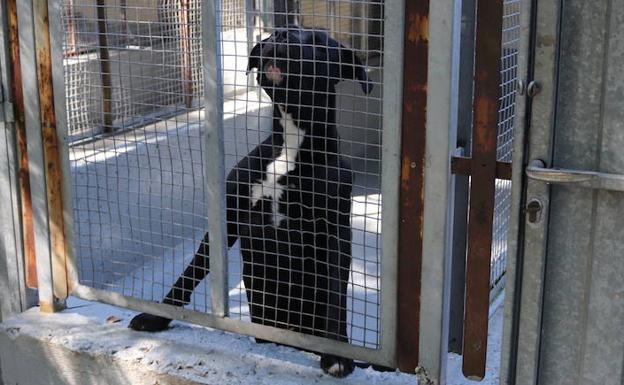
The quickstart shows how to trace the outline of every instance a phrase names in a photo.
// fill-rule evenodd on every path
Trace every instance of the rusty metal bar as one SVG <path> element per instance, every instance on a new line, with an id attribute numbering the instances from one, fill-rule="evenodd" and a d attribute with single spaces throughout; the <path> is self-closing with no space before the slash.
<path id="1" fill-rule="evenodd" d="M 497 133 L 500 87 L 500 65 L 502 36 L 503 0 L 478 0 L 475 45 L 475 62 L 473 112 L 473 143 L 471 165 L 470 205 L 469 209 L 465 315 L 464 323 L 463 372 L 468 379 L 482 379 L 485 375 L 487 344 L 489 305 L 489 288 L 490 264 L 495 196 Z"/>
<path id="2" fill-rule="evenodd" d="M 102 89 L 102 102 L 103 124 L 103 131 L 107 133 L 113 131 L 112 122 L 113 124 L 112 105 L 112 85 L 110 65 L 110 55 L 108 47 L 106 12 L 106 4 L 105 0 L 97 0 L 97 18 L 98 38 L 100 58 L 99 62 L 100 66 Z"/>
<path id="3" fill-rule="evenodd" d="M 183 84 L 183 91 L 186 107 L 191 107 L 193 99 L 193 82 L 192 73 L 191 50 L 190 37 L 191 39 L 189 19 L 189 0 L 180 0 L 180 8 L 178 14 L 180 33 L 181 57 L 181 73 Z"/>
<path id="4" fill-rule="evenodd" d="M 467 176 L 472 175 L 472 158 L 466 157 L 457 156 L 453 156 L 451 159 L 451 173 L 458 175 L 465 175 Z M 504 162 L 496 161 L 496 179 L 511 180 L 512 168 L 512 163 L 508 162 Z"/>
<path id="5" fill-rule="evenodd" d="M 65 232 L 63 194 L 63 180 L 59 140 L 57 133 L 56 120 L 56 114 L 54 106 L 54 92 L 52 80 L 52 66 L 48 6 L 48 1 L 39 1 L 33 3 L 33 8 L 35 31 L 35 49 L 37 64 L 37 76 L 39 91 L 39 101 L 43 148 L 48 214 L 54 295 L 58 299 L 65 299 L 68 294 L 67 266 L 68 244 Z M 53 304 L 48 310 L 53 310 Z"/>
<path id="6" fill-rule="evenodd" d="M 70 56 L 78 54 L 75 24 L 74 11 L 74 0 L 67 0 L 67 2 L 65 5 L 65 10 L 67 13 L 68 27 L 67 25 L 68 44 L 68 48 L 65 53 L 68 56 Z"/>
<path id="7" fill-rule="evenodd" d="M 122 23 L 122 32 L 123 36 L 122 36 L 124 44 L 128 44 L 129 42 L 129 30 L 128 26 L 127 9 L 127 0 L 120 0 L 119 6 L 120 10 L 121 17 Z"/>
<path id="8" fill-rule="evenodd" d="M 403 90 L 403 110 L 401 156 L 402 161 L 401 172 L 399 239 L 398 304 L 397 361 L 400 370 L 413 373 L 419 362 L 419 334 L 422 248 L 423 244 L 424 194 L 427 93 L 429 36 L 429 0 L 418 0 L 405 3 L 404 79 Z"/>
<path id="9" fill-rule="evenodd" d="M 26 284 L 28 288 L 37 288 L 37 278 L 34 229 L 33 222 L 32 201 L 30 187 L 30 176 L 26 134 L 25 113 L 19 42 L 19 37 L 16 0 L 7 0 L 6 5 L 9 34 L 8 38 L 10 47 L 12 100 L 14 111 L 16 138 L 18 149 L 18 176 L 20 188 L 23 242 L 25 262 Z"/>

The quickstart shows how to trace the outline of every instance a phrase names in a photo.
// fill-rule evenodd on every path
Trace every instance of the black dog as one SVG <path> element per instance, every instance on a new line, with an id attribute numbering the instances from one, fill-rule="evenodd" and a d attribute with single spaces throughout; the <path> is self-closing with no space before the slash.
<path id="1" fill-rule="evenodd" d="M 351 261 L 351 229 L 350 224 L 352 173 L 339 151 L 339 139 L 335 123 L 335 85 L 342 79 L 359 80 L 365 94 L 372 90 L 362 64 L 354 53 L 321 31 L 291 27 L 275 32 L 252 49 L 247 70 L 258 69 L 257 81 L 273 101 L 273 133 L 237 164 L 227 177 L 227 227 L 229 248 L 240 238 L 243 263 L 243 276 L 252 322 L 347 342 L 346 294 Z M 190 264 L 163 301 L 168 304 L 182 306 L 189 303 L 192 291 L 208 272 L 208 234 Z M 354 367 L 353 360 L 321 353 L 321 368 L 338 378 L 350 374 Z M 156 331 L 165 329 L 172 320 L 141 313 L 131 321 L 130 327 L 136 330 Z"/>

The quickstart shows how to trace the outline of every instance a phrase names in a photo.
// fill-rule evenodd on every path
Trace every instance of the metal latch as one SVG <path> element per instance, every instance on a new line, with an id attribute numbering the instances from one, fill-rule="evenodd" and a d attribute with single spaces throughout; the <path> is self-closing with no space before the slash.
<path id="1" fill-rule="evenodd" d="M 547 168 L 542 160 L 533 160 L 526 169 L 526 173 L 528 178 L 552 184 L 572 184 L 576 186 L 586 188 L 624 192 L 624 174 L 614 174 L 591 171 L 578 170 L 554 168 Z"/>

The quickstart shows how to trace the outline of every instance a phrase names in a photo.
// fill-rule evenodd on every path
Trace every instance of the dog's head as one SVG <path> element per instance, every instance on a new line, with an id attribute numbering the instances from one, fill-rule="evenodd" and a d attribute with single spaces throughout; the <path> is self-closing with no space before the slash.
<path id="1" fill-rule="evenodd" d="M 275 102 L 288 103 L 297 103 L 291 97 L 296 99 L 295 93 L 319 93 L 333 92 L 336 83 L 342 80 L 354 80 L 359 81 L 363 91 L 369 93 L 373 86 L 370 82 L 362 63 L 352 50 L 345 47 L 322 31 L 302 29 L 298 27 L 290 27 L 286 29 L 276 30 L 267 38 L 255 45 L 249 56 L 248 71 L 257 68 L 257 80 L 260 85 Z"/>

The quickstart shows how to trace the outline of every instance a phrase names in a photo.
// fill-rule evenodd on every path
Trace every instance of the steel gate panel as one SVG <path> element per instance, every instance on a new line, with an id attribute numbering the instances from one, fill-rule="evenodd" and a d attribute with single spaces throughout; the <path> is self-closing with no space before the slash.
<path id="1" fill-rule="evenodd" d="M 81 282 L 72 291 L 80 297 L 99 300 L 173 318 L 186 320 L 296 346 L 350 356 L 388 366 L 394 366 L 396 280 L 392 278 L 396 270 L 395 243 L 390 229 L 387 237 L 380 237 L 381 228 L 396 229 L 396 207 L 390 202 L 381 202 L 380 195 L 396 196 L 398 175 L 396 144 L 399 115 L 381 115 L 382 107 L 391 111 L 398 105 L 397 83 L 376 81 L 377 97 L 365 99 L 346 83 L 340 97 L 365 109 L 343 108 L 344 127 L 365 132 L 364 138 L 345 140 L 349 151 L 365 151 L 352 158 L 361 164 L 355 185 L 366 193 L 363 199 L 354 198 L 355 211 L 351 215 L 353 221 L 364 226 L 361 235 L 355 235 L 353 247 L 376 256 L 384 246 L 384 259 L 362 260 L 362 273 L 355 269 L 349 285 L 363 288 L 363 297 L 353 296 L 349 301 L 351 345 L 250 323 L 241 296 L 239 259 L 226 252 L 225 219 L 218 219 L 225 207 L 225 174 L 241 151 L 248 151 L 247 139 L 262 132 L 254 133 L 251 122 L 264 119 L 257 113 L 267 102 L 252 96 L 245 75 L 250 32 L 239 28 L 238 21 L 251 17 L 249 10 L 221 8 L 220 3 L 204 2 L 201 13 L 203 29 L 217 33 L 203 33 L 203 38 L 186 32 L 178 36 L 190 43 L 168 45 L 167 31 L 186 31 L 184 24 L 197 23 L 200 7 L 192 2 L 184 15 L 176 13 L 187 1 L 159 8 L 161 15 L 174 14 L 173 29 L 166 27 L 167 19 L 162 19 L 159 30 L 149 31 L 140 27 L 149 23 L 140 19 L 139 11 L 150 11 L 144 6 L 133 7 L 131 1 L 124 2 L 128 9 L 121 12 L 106 1 L 94 6 L 75 1 L 62 4 L 77 7 L 70 12 L 60 9 L 66 30 L 79 36 L 65 42 L 65 70 L 95 58 L 110 63 L 109 67 L 93 66 L 90 75 L 105 75 L 96 83 L 86 83 L 92 92 L 113 87 L 95 106 L 103 111 L 101 122 L 103 129 L 72 143 L 69 150 L 76 238 L 76 260 Z M 211 278 L 196 290 L 191 310 L 145 302 L 159 300 L 189 259 L 182 257 L 200 244 L 207 224 L 210 231 Z M 126 115 L 115 115 L 114 108 L 107 107 L 108 98 L 117 106 L 120 90 L 141 99 L 141 93 L 151 90 L 148 79 L 154 75 L 155 80 L 167 79 L 164 90 L 156 92 L 173 98 L 140 102 L 142 107 Z M 183 68 L 197 61 L 184 59 L 185 45 L 195 46 L 200 40 L 203 45 L 203 75 L 204 87 L 185 88 L 186 81 Z M 106 18 L 108 40 L 80 39 L 85 30 L 76 29 L 79 12 L 81 23 L 87 21 L 103 32 L 102 19 Z M 381 142 L 381 131 L 357 126 L 358 115 L 366 117 L 364 124 L 384 124 L 388 145 Z M 148 44 L 146 53 L 127 43 L 136 34 Z M 385 14 L 399 20 L 401 7 L 386 6 Z M 177 97 L 190 89 L 193 93 L 193 106 Z M 401 42 L 399 34 L 387 39 L 388 47 L 397 47 Z M 369 68 L 382 69 L 379 59 L 366 59 Z M 241 120 L 246 122 L 247 136 L 237 138 Z M 385 173 L 367 171 L 371 165 L 385 169 Z M 65 72 L 66 85 L 73 87 L 72 75 Z M 67 107 L 76 106 L 76 96 L 70 96 Z M 152 70 L 160 59 L 160 75 Z M 181 54 L 181 61 L 163 61 Z M 380 153 L 386 154 L 383 163 L 377 159 Z M 382 98 L 382 87 L 391 96 Z M 377 188 L 366 186 L 376 179 Z M 390 211 L 381 216 L 382 205 Z M 380 280 L 379 270 L 386 272 Z M 260 109 L 250 109 L 256 103 Z"/>

